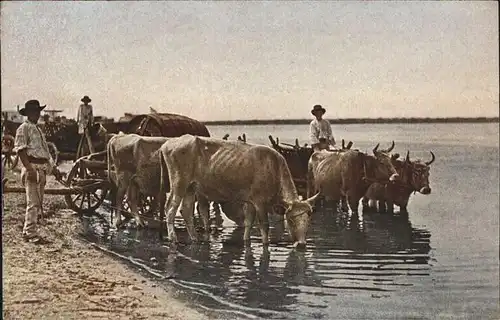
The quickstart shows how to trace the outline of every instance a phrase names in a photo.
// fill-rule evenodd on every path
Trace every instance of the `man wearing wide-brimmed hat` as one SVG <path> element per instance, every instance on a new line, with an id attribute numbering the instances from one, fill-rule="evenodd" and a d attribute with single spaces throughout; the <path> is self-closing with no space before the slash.
<path id="1" fill-rule="evenodd" d="M 80 101 L 84 103 L 79 106 L 78 115 L 77 113 L 78 132 L 81 136 L 77 151 L 77 154 L 80 154 L 84 139 L 87 139 L 87 144 L 91 153 L 95 152 L 91 139 L 89 130 L 92 126 L 94 124 L 93 109 L 92 105 L 88 104 L 92 101 L 86 94 Z"/>
<path id="2" fill-rule="evenodd" d="M 331 125 L 327 120 L 322 118 L 326 111 L 321 105 L 315 105 L 311 111 L 311 113 L 316 117 L 310 123 L 310 140 L 314 151 L 329 149 L 329 146 L 335 147 L 335 140 L 332 133 Z"/>
<path id="3" fill-rule="evenodd" d="M 37 124 L 41 112 L 46 106 L 41 106 L 38 100 L 30 100 L 25 103 L 24 108 L 20 109 L 18 113 L 28 118 L 18 128 L 16 132 L 14 150 L 19 156 L 23 165 L 21 173 L 21 182 L 26 190 L 26 200 L 27 204 L 23 232 L 24 239 L 31 242 L 39 243 L 43 240 L 39 237 L 36 229 L 37 219 L 43 212 L 43 198 L 47 174 L 54 174 L 58 180 L 62 177 L 50 153 L 45 136 Z"/>

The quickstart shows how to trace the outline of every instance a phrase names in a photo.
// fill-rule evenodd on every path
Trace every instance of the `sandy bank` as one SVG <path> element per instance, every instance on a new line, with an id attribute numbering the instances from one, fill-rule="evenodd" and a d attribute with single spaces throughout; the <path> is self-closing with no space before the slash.
<path id="1" fill-rule="evenodd" d="M 185 304 L 174 299 L 171 292 L 157 286 L 147 279 L 135 273 L 119 262 L 75 238 L 81 223 L 73 212 L 66 209 L 63 197 L 46 195 L 44 208 L 50 217 L 41 222 L 40 234 L 53 243 L 43 245 L 37 245 L 24 242 L 21 237 L 24 218 L 25 201 L 24 194 L 3 194 L 3 218 L 3 319 L 183 319 L 208 319 L 208 317 L 190 308 Z M 10 180 L 15 180 L 16 176 L 9 175 Z M 55 186 L 55 181 L 50 181 L 49 185 Z"/>

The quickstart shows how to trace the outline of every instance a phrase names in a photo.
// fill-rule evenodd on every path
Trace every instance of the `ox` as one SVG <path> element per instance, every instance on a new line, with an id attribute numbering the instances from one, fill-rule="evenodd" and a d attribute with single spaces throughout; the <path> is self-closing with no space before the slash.
<path id="1" fill-rule="evenodd" d="M 414 161 L 410 161 L 409 150 L 404 161 L 399 160 L 397 155 L 392 156 L 392 162 L 400 176 L 400 181 L 396 183 L 385 184 L 378 182 L 373 183 L 368 189 L 363 199 L 363 206 L 372 206 L 369 201 L 378 201 L 378 210 L 382 212 L 387 211 L 392 213 L 395 204 L 400 207 L 400 212 L 407 212 L 407 206 L 411 194 L 417 192 L 426 195 L 430 194 L 431 190 L 429 182 L 429 175 L 430 165 L 435 161 L 435 156 L 431 151 L 431 160 L 426 162 L 418 160 Z"/>
<path id="2" fill-rule="evenodd" d="M 121 214 L 125 194 L 127 194 L 131 211 L 139 226 L 145 226 L 138 212 L 139 197 L 141 194 L 145 196 L 157 196 L 160 205 L 160 219 L 162 222 L 164 215 L 165 197 L 165 193 L 159 193 L 161 178 L 160 180 L 159 148 L 170 138 L 162 137 L 147 137 L 134 134 L 119 134 L 111 137 L 107 145 L 108 179 L 115 192 L 114 205 L 117 209 L 115 225 L 117 229 L 122 225 Z M 114 172 L 111 171 L 114 166 Z"/>
<path id="3" fill-rule="evenodd" d="M 344 152 L 328 152 L 320 151 L 313 154 L 309 160 L 307 177 L 308 183 L 308 196 L 313 193 L 318 192 L 324 196 L 326 200 L 332 200 L 337 203 L 341 200 L 345 200 L 351 209 L 352 213 L 357 214 L 359 204 L 359 200 L 363 197 L 371 183 L 378 181 L 394 181 L 399 179 L 399 175 L 394 167 L 388 154 L 394 147 L 394 140 L 391 146 L 388 150 L 378 150 L 379 144 L 373 149 L 373 156 L 363 153 L 358 150 L 348 150 Z"/>
<path id="4" fill-rule="evenodd" d="M 306 243 L 306 234 L 312 212 L 312 205 L 317 195 L 304 201 L 300 200 L 285 159 L 276 151 L 266 146 L 188 135 L 184 135 L 178 138 L 170 139 L 162 145 L 160 156 L 162 174 L 169 173 L 170 192 L 167 203 L 167 228 L 169 240 L 177 242 L 174 226 L 174 217 L 182 201 L 182 213 L 191 241 L 197 241 L 196 233 L 193 224 L 193 217 L 195 196 L 198 197 L 203 222 L 207 229 L 208 219 L 208 200 L 220 203 L 237 203 L 243 207 L 245 228 L 244 240 L 248 245 L 250 238 L 250 232 L 256 217 L 259 222 L 263 245 L 269 244 L 269 226 L 268 213 L 277 207 L 281 209 L 278 213 L 283 214 L 288 223 L 290 234 L 296 247 L 304 248 Z M 162 191 L 166 189 L 166 178 L 161 185 Z"/>

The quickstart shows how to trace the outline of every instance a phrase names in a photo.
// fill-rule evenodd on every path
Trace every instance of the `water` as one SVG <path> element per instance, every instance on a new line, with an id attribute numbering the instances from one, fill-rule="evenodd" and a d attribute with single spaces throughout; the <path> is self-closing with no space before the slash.
<path id="1" fill-rule="evenodd" d="M 380 141 L 382 149 L 388 147 L 392 139 L 397 143 L 394 151 L 404 155 L 409 148 L 412 158 L 430 159 L 430 149 L 437 157 L 432 165 L 430 178 L 432 195 L 413 195 L 408 206 L 409 217 L 365 214 L 362 221 L 363 227 L 361 232 L 358 219 L 328 211 L 315 212 L 309 234 L 307 251 L 295 252 L 287 241 L 272 244 L 267 251 L 261 246 L 258 228 L 253 231 L 251 248 L 244 248 L 241 242 L 243 232 L 226 219 L 219 232 L 212 235 L 210 244 L 179 246 L 175 252 L 159 239 L 153 231 L 122 231 L 107 241 L 94 220 L 88 238 L 102 243 L 115 252 L 132 257 L 164 275 L 173 276 L 170 280 L 157 280 L 163 285 L 173 285 L 182 292 L 178 295 L 205 309 L 217 310 L 221 318 L 322 319 L 493 319 L 499 318 L 499 242 L 499 165 L 498 124 L 390 124 L 333 126 L 337 139 L 353 140 L 355 148 L 368 151 Z M 301 144 L 307 142 L 307 126 L 218 126 L 209 128 L 212 136 L 221 137 L 228 132 L 232 140 L 245 132 L 248 142 L 270 144 L 267 137 L 270 133 L 284 142 L 293 143 L 297 137 Z M 176 222 L 181 240 L 187 238 L 180 219 Z"/>

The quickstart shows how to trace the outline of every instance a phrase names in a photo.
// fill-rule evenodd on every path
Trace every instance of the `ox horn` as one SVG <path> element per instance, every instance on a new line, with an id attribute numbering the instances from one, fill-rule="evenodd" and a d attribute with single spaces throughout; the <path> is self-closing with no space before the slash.
<path id="1" fill-rule="evenodd" d="M 378 143 L 373 150 L 372 150 L 374 154 L 377 153 L 378 148 L 380 144 L 381 143 Z"/>
<path id="2" fill-rule="evenodd" d="M 346 140 L 342 139 L 342 149 L 346 149 L 345 146 L 345 141 Z"/>
<path id="3" fill-rule="evenodd" d="M 346 149 L 350 149 L 352 147 L 353 143 L 354 142 L 350 141 L 349 142 L 346 148 Z"/>
<path id="4" fill-rule="evenodd" d="M 272 135 L 269 135 L 268 137 L 272 145 L 275 146 L 277 145 L 276 141 L 273 139 Z"/>
<path id="5" fill-rule="evenodd" d="M 410 160 L 409 151 L 408 149 L 407 154 L 405 160 L 406 162 L 410 163 Z"/>
<path id="6" fill-rule="evenodd" d="M 435 156 L 432 151 L 430 151 L 432 159 L 428 162 L 424 163 L 428 166 L 434 162 L 435 158 Z"/>
<path id="7" fill-rule="evenodd" d="M 246 142 L 246 135 L 244 132 L 242 136 L 243 136 L 243 142 L 247 143 Z"/>
<path id="8" fill-rule="evenodd" d="M 311 197 L 305 200 L 304 201 L 308 203 L 308 204 L 312 206 L 314 205 L 317 198 L 319 197 L 320 193 L 319 191 L 318 193 L 317 193 Z"/>
<path id="9" fill-rule="evenodd" d="M 295 140 L 295 146 L 298 150 L 300 148 L 299 141 L 297 137 Z"/>
<path id="10" fill-rule="evenodd" d="M 395 144 L 393 140 L 392 142 L 391 147 L 385 150 L 382 151 L 386 153 L 387 153 L 391 152 L 394 148 Z"/>

